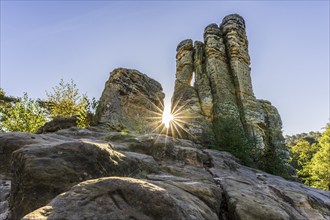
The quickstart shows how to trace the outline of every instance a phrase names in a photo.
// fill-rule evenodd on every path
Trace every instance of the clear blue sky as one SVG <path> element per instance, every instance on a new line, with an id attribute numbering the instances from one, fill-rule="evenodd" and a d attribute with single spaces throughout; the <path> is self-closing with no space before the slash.
<path id="1" fill-rule="evenodd" d="M 26 91 L 32 98 L 45 97 L 45 90 L 49 91 L 63 78 L 66 82 L 73 78 L 81 92 L 85 92 L 91 97 L 99 98 L 111 70 L 118 67 L 135 68 L 162 83 L 168 101 L 172 94 L 175 75 L 175 50 L 178 43 L 184 39 L 203 40 L 203 29 L 210 23 L 219 24 L 224 16 L 231 13 L 237 13 L 243 16 L 246 22 L 251 62 L 253 87 L 256 97 L 269 100 L 277 107 L 282 117 L 284 134 L 292 134 L 322 129 L 329 120 L 329 1 L 172 1 L 1 1 L 1 86 L 8 95 L 21 96 Z"/>

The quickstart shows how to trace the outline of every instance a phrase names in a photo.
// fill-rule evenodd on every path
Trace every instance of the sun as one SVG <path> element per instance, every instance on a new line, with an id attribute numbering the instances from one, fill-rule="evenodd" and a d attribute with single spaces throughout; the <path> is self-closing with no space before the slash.
<path id="1" fill-rule="evenodd" d="M 163 112 L 162 118 L 162 122 L 167 129 L 170 128 L 170 123 L 174 118 L 170 111 L 170 108 L 166 106 L 165 107 L 165 108 Z"/>
<path id="2" fill-rule="evenodd" d="M 198 115 L 192 115 L 189 111 L 185 110 L 190 101 L 190 100 L 183 101 L 182 98 L 182 94 L 171 107 L 171 103 L 166 103 L 168 102 L 163 103 L 161 107 L 156 106 L 152 101 L 151 104 L 154 108 L 154 110 L 146 110 L 150 112 L 150 116 L 145 117 L 145 119 L 151 120 L 150 125 L 153 129 L 150 133 L 157 133 L 160 135 L 170 136 L 176 138 L 182 138 L 188 135 L 194 138 L 193 133 L 192 135 L 188 127 L 191 127 L 191 119 L 195 119 L 199 117 Z"/>

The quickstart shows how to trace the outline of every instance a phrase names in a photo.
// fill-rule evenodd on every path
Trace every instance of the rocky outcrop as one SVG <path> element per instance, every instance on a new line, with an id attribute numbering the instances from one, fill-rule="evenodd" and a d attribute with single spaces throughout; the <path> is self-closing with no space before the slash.
<path id="1" fill-rule="evenodd" d="M 203 105 L 201 105 L 197 91 L 190 85 L 193 76 L 194 66 L 194 52 L 193 42 L 190 40 L 185 40 L 180 43 L 177 48 L 177 54 L 176 58 L 177 62 L 176 71 L 176 77 L 174 93 L 172 97 L 172 113 L 175 119 L 170 125 L 171 125 L 170 131 L 172 136 L 192 140 L 197 143 L 202 143 L 207 146 L 214 141 L 214 136 L 211 127 L 211 120 L 207 116 L 209 113 L 209 108 L 210 102 Z M 195 54 L 199 59 L 203 49 L 200 47 L 200 54 Z M 202 68 L 200 70 L 200 78 L 204 77 Z M 210 101 L 209 96 L 204 99 L 205 102 Z M 206 92 L 205 96 L 209 95 L 206 90 L 201 90 Z M 197 65 L 202 62 L 201 60 L 197 61 Z M 200 81 L 196 80 L 199 84 Z"/>
<path id="2" fill-rule="evenodd" d="M 96 114 L 96 121 L 102 124 L 106 124 L 108 128 L 114 131 L 131 131 L 139 133 L 150 133 L 159 125 L 156 123 L 161 123 L 163 108 L 164 93 L 162 92 L 162 88 L 160 84 L 154 80 L 136 70 L 119 68 L 110 73 L 110 77 L 106 84 L 99 103 Z"/>
<path id="3" fill-rule="evenodd" d="M 329 218 L 330 210 L 330 193 L 324 191 L 311 188 L 299 183 L 288 181 L 276 176 L 240 165 L 238 161 L 231 155 L 225 152 L 220 152 L 212 150 L 203 151 L 208 154 L 212 162 L 212 166 L 209 170 L 216 181 L 218 181 L 222 188 L 226 199 L 229 216 L 233 219 L 321 219 L 325 219 Z"/>
<path id="4" fill-rule="evenodd" d="M 58 117 L 53 119 L 52 121 L 45 123 L 45 125 L 44 125 L 38 129 L 36 133 L 38 134 L 50 132 L 54 132 L 59 130 L 77 126 L 77 118 L 76 116 L 72 116 L 74 117 L 66 118 Z"/>
<path id="5" fill-rule="evenodd" d="M 10 198 L 11 219 L 41 219 L 129 219 L 269 219 L 326 219 L 330 217 L 330 193 L 316 189 L 250 168 L 241 165 L 238 159 L 228 153 L 205 149 L 200 145 L 188 140 L 178 139 L 167 136 L 154 134 L 137 135 L 106 131 L 101 127 L 93 127 L 89 129 L 72 128 L 46 134 L 9 133 L 0 135 L 0 145 L 4 146 L 20 142 L 20 147 L 13 152 L 10 160 L 12 176 L 10 179 L 12 183 Z M 10 181 L 1 181 L 7 178 L 0 176 L 1 212 L 0 216 L 8 216 L 8 191 L 10 187 Z M 26 141 L 29 137 L 34 143 Z"/>
<path id="6" fill-rule="evenodd" d="M 180 43 L 177 49 L 177 71 L 172 113 L 176 115 L 169 132 L 173 137 L 161 134 L 163 129 L 155 130 L 161 122 L 164 95 L 160 84 L 136 70 L 116 69 L 112 72 L 103 92 L 97 112 L 98 126 L 84 129 L 66 126 L 66 121 L 54 123 L 55 129 L 42 128 L 42 134 L 18 133 L 0 133 L 0 219 L 133 219 L 137 220 L 152 219 L 190 219 L 199 220 L 292 219 L 330 219 L 330 192 L 311 188 L 299 183 L 286 180 L 280 177 L 241 165 L 240 161 L 229 153 L 207 149 L 208 144 L 221 143 L 223 134 L 220 127 L 228 121 L 236 125 L 239 135 L 254 134 L 260 141 L 260 145 L 266 149 L 280 150 L 282 145 L 281 120 L 277 110 L 267 101 L 256 99 L 253 94 L 250 76 L 249 60 L 244 20 L 238 14 L 225 17 L 220 27 L 212 23 L 205 29 L 204 43 L 187 40 Z M 190 85 L 194 73 L 196 82 Z"/>
<path id="7" fill-rule="evenodd" d="M 143 157 L 137 154 L 127 153 L 120 153 L 113 151 L 111 145 L 104 143 L 100 143 L 85 139 L 79 141 L 67 139 L 66 141 L 60 140 L 52 140 L 48 142 L 41 142 L 28 145 L 14 152 L 11 159 L 13 178 L 11 202 L 10 201 L 14 219 L 18 218 L 50 201 L 55 196 L 69 189 L 74 185 L 84 180 L 108 176 L 133 176 L 142 171 L 147 173 L 155 170 L 158 165 L 153 161 L 145 156 Z"/>
<path id="8" fill-rule="evenodd" d="M 13 133 L 5 133 L 1 134 L 0 143 L 0 174 L 2 174 L 10 177 L 12 174 L 11 169 L 12 153 L 25 145 L 41 142 L 42 142 L 42 138 L 38 135 L 29 133 L 15 132 L 11 132 Z"/>
<path id="9" fill-rule="evenodd" d="M 204 42 L 197 41 L 193 44 L 192 40 L 184 40 L 178 46 L 176 58 L 177 58 L 177 68 L 174 94 L 172 100 L 172 112 L 180 111 L 179 118 L 185 118 L 178 128 L 178 132 L 179 136 L 195 141 L 204 145 L 226 145 L 223 136 L 224 131 L 223 124 L 234 124 L 242 135 L 255 137 L 261 148 L 268 148 L 283 149 L 284 141 L 281 129 L 282 128 L 281 119 L 276 108 L 272 106 L 270 102 L 257 100 L 253 92 L 251 80 L 250 58 L 248 51 L 248 43 L 245 30 L 245 23 L 243 18 L 236 14 L 232 14 L 225 17 L 220 25 L 214 24 L 209 25 L 205 28 L 204 35 Z M 191 80 L 193 75 L 195 75 L 195 81 L 194 85 L 190 85 Z"/>
<path id="10" fill-rule="evenodd" d="M 91 180 L 78 184 L 69 191 L 55 198 L 50 204 L 35 211 L 24 217 L 23 219 L 113 219 L 137 219 L 141 220 L 148 219 L 166 219 L 170 220 L 174 219 L 183 220 L 192 218 L 190 210 L 183 210 L 178 203 L 181 202 L 171 194 L 172 190 L 166 190 L 166 188 L 155 185 L 146 181 L 129 178 L 108 177 L 95 180 Z M 178 191 L 178 196 L 195 199 L 189 193 L 172 186 Z M 205 213 L 205 219 L 217 219 L 216 214 L 210 215 L 210 213 Z M 196 205 L 190 200 L 186 200 L 189 205 Z M 90 212 L 90 209 L 95 209 L 97 212 Z M 170 184 L 165 185 L 170 188 Z M 81 207 L 90 207 L 84 209 Z"/>

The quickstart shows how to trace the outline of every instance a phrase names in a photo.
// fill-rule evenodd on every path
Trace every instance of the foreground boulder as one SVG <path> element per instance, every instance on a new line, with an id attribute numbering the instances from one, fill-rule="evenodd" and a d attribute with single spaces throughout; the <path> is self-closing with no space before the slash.
<path id="1" fill-rule="evenodd" d="M 220 185 L 224 192 L 229 215 L 234 219 L 265 219 L 269 220 L 282 219 L 309 219 L 318 220 L 330 218 L 330 193 L 325 191 L 312 188 L 297 182 L 288 181 L 280 177 L 269 174 L 262 171 L 250 168 L 240 165 L 238 160 L 229 153 L 210 150 L 204 150 L 209 155 L 212 162 L 212 166 L 209 171 Z"/>
<path id="2" fill-rule="evenodd" d="M 106 83 L 96 113 L 96 121 L 102 124 L 106 124 L 108 128 L 114 131 L 131 131 L 139 133 L 150 133 L 161 123 L 163 108 L 164 108 L 163 104 L 164 94 L 161 85 L 156 81 L 143 74 L 136 70 L 119 68 L 111 72 L 109 80 Z M 155 120 L 156 117 L 159 120 Z"/>
<path id="3" fill-rule="evenodd" d="M 144 181 L 130 178 L 124 178 L 111 177 L 91 180 L 78 184 L 69 191 L 58 196 L 50 203 L 46 206 L 39 209 L 27 215 L 22 219 L 134 219 L 139 220 L 158 219 L 169 220 L 176 219 L 180 220 L 191 219 L 188 212 L 177 205 L 177 201 L 171 195 L 168 191 L 162 188 Z M 217 219 L 216 215 L 208 219 Z"/>
<path id="4" fill-rule="evenodd" d="M 7 219 L 38 219 L 130 219 L 204 219 L 328 219 L 330 215 L 330 193 L 316 189 L 253 169 L 241 165 L 239 161 L 229 153 L 203 149 L 201 146 L 190 141 L 155 134 L 141 135 L 128 134 L 117 132 L 105 132 L 101 128 L 81 129 L 76 128 L 63 130 L 54 133 L 34 135 L 34 142 L 26 145 L 22 143 L 20 148 L 13 152 L 11 159 L 12 185 L 9 197 L 8 192 L 10 186 L 8 182 L 0 188 L 3 207 L 0 216 L 9 216 L 8 203 L 9 198 L 11 217 Z M 20 137 L 17 133 L 0 134 L 0 141 L 4 136 L 9 143 Z"/>
<path id="5" fill-rule="evenodd" d="M 5 133 L 1 134 L 0 139 L 0 162 L 1 160 L 0 167 L 0 172 L 1 174 L 11 176 L 10 164 L 11 162 L 11 156 L 14 151 L 22 147 L 27 144 L 29 144 L 36 143 L 37 135 L 28 133 L 15 132 L 13 133 Z"/>
<path id="6" fill-rule="evenodd" d="M 155 162 L 149 166 L 149 162 L 142 162 L 146 158 L 137 159 L 135 155 L 127 155 L 112 150 L 110 144 L 102 144 L 96 143 L 86 140 L 68 140 L 66 141 L 44 142 L 28 145 L 14 152 L 12 156 L 12 170 L 13 174 L 11 196 L 10 203 L 14 219 L 19 218 L 33 210 L 47 203 L 57 195 L 69 189 L 74 185 L 85 180 L 107 176 L 126 176 L 130 175 L 133 176 L 137 174 L 142 170 L 147 173 L 157 165 Z"/>

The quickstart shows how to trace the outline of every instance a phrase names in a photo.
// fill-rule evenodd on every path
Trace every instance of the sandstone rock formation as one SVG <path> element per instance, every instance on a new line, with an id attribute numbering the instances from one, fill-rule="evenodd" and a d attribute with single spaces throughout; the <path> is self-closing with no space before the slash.
<path id="1" fill-rule="evenodd" d="M 281 119 L 276 109 L 267 101 L 255 99 L 252 89 L 244 21 L 238 14 L 225 17 L 219 28 L 215 23 L 205 28 L 204 43 L 187 40 L 180 43 L 177 49 L 177 72 L 173 100 L 173 110 L 182 127 L 172 125 L 173 136 L 179 135 L 182 139 L 155 133 L 153 122 L 160 123 L 164 96 L 160 84 L 138 71 L 119 68 L 112 72 L 103 92 L 97 112 L 97 119 L 100 125 L 86 129 L 67 126 L 59 121 L 56 125 L 56 129 L 49 129 L 45 126 L 41 134 L 21 133 L 17 132 L 0 134 L 0 220 L 19 219 L 128 219 L 143 220 L 147 219 L 242 220 L 313 219 L 317 220 L 330 219 L 330 192 L 316 189 L 241 165 L 238 159 L 226 152 L 207 149 L 207 145 L 211 145 L 215 142 L 221 142 L 222 132 L 219 128 L 228 119 L 237 124 L 241 133 L 253 134 L 258 137 L 262 146 L 266 148 L 279 149 L 283 141 L 281 133 Z M 194 73 L 196 81 L 193 86 L 189 85 Z"/>
<path id="2" fill-rule="evenodd" d="M 75 186 L 68 192 L 59 196 L 48 205 L 37 210 L 22 219 L 32 219 L 37 217 L 39 219 L 113 219 L 139 219 L 143 220 L 154 219 L 166 219 L 170 220 L 174 219 L 183 220 L 191 218 L 188 212 L 179 207 L 174 196 L 162 187 L 140 180 L 130 178 L 108 177 L 94 180 L 90 180 L 79 184 Z M 81 209 L 82 206 L 78 206 L 83 200 L 85 204 L 83 206 L 88 206 L 91 208 L 95 208 L 96 212 L 90 212 L 90 209 Z M 206 219 L 216 219 L 216 215 L 209 215 L 205 214 Z M 185 196 L 195 198 L 186 192 L 181 190 L 180 194 Z M 188 199 L 187 203 L 192 203 Z M 104 202 L 108 205 L 103 206 Z"/>
<path id="3" fill-rule="evenodd" d="M 133 131 L 139 133 L 150 133 L 157 127 L 155 123 L 155 118 L 159 118 L 158 122 L 161 121 L 163 106 L 164 93 L 162 92 L 162 88 L 160 84 L 154 80 L 136 70 L 125 69 L 123 68 L 119 68 L 111 72 L 109 80 L 105 83 L 105 88 L 100 99 L 100 102 L 97 110 L 96 117 L 98 123 L 105 124 L 114 131 L 125 131 L 123 130 Z"/>
<path id="4" fill-rule="evenodd" d="M 153 170 L 153 166 L 157 166 L 156 162 L 155 164 L 147 165 L 151 162 L 144 162 L 143 157 L 136 159 L 137 155 L 131 154 L 119 153 L 112 150 L 111 146 L 107 143 L 97 143 L 82 139 L 78 141 L 67 138 L 61 139 L 50 139 L 46 142 L 43 140 L 34 144 L 29 144 L 28 147 L 22 147 L 14 152 L 11 159 L 12 179 L 13 180 L 12 189 L 14 193 L 11 199 L 11 208 L 13 211 L 13 218 L 16 219 L 48 202 L 55 196 L 67 190 L 72 186 L 84 180 L 106 176 L 132 176 L 142 171 L 149 172 L 148 170 Z"/>
<path id="5" fill-rule="evenodd" d="M 154 134 L 138 135 L 107 131 L 100 127 L 93 127 L 89 129 L 72 128 L 45 134 L 9 133 L 0 135 L 0 145 L 5 149 L 19 143 L 19 148 L 13 152 L 11 159 L 11 178 L 1 176 L 0 178 L 11 180 L 10 203 L 11 219 L 51 219 L 190 219 L 311 219 L 328 219 L 330 215 L 330 193 L 316 189 L 253 169 L 241 165 L 237 159 L 228 153 L 205 149 L 192 141 Z M 8 204 L 8 192 L 9 180 L 0 189 L 2 204 Z M 7 216 L 9 211 L 0 206 L 0 216 Z"/>
<path id="6" fill-rule="evenodd" d="M 210 105 L 212 105 L 212 100 L 210 96 L 210 91 L 204 88 L 201 90 L 202 98 L 205 102 L 201 103 L 198 95 L 195 89 L 190 85 L 193 75 L 194 68 L 193 49 L 193 44 L 192 40 L 185 40 L 180 43 L 177 48 L 177 57 L 176 55 L 177 62 L 176 69 L 177 71 L 174 92 L 172 99 L 172 113 L 177 121 L 178 119 L 180 123 L 171 123 L 172 136 L 177 136 L 181 138 L 193 140 L 198 143 L 202 143 L 206 146 L 214 142 L 213 130 L 211 129 L 212 125 L 210 115 Z M 206 84 L 205 80 L 209 81 L 201 74 L 195 76 L 199 78 L 196 82 L 199 87 L 202 83 Z M 201 53 L 196 55 L 196 57 L 200 57 Z M 198 65 L 201 61 L 196 61 Z"/>
<path id="7" fill-rule="evenodd" d="M 250 136 L 254 136 L 258 141 L 260 148 L 282 149 L 284 142 L 281 129 L 282 128 L 281 119 L 277 110 L 270 102 L 256 99 L 253 92 L 251 80 L 250 59 L 248 51 L 248 43 L 245 30 L 245 23 L 242 17 L 236 14 L 232 14 L 225 17 L 220 25 L 212 24 L 206 27 L 204 33 L 204 42 L 185 40 L 178 45 L 176 58 L 177 62 L 175 88 L 172 100 L 172 113 L 180 110 L 181 114 L 177 117 L 187 118 L 183 124 L 183 128 L 178 130 L 184 134 L 180 136 L 205 145 L 211 145 L 216 143 L 221 145 L 225 144 L 222 135 L 223 131 L 222 124 L 229 122 L 240 127 L 241 133 Z M 195 82 L 193 86 L 190 86 L 193 75 L 195 75 Z"/>

